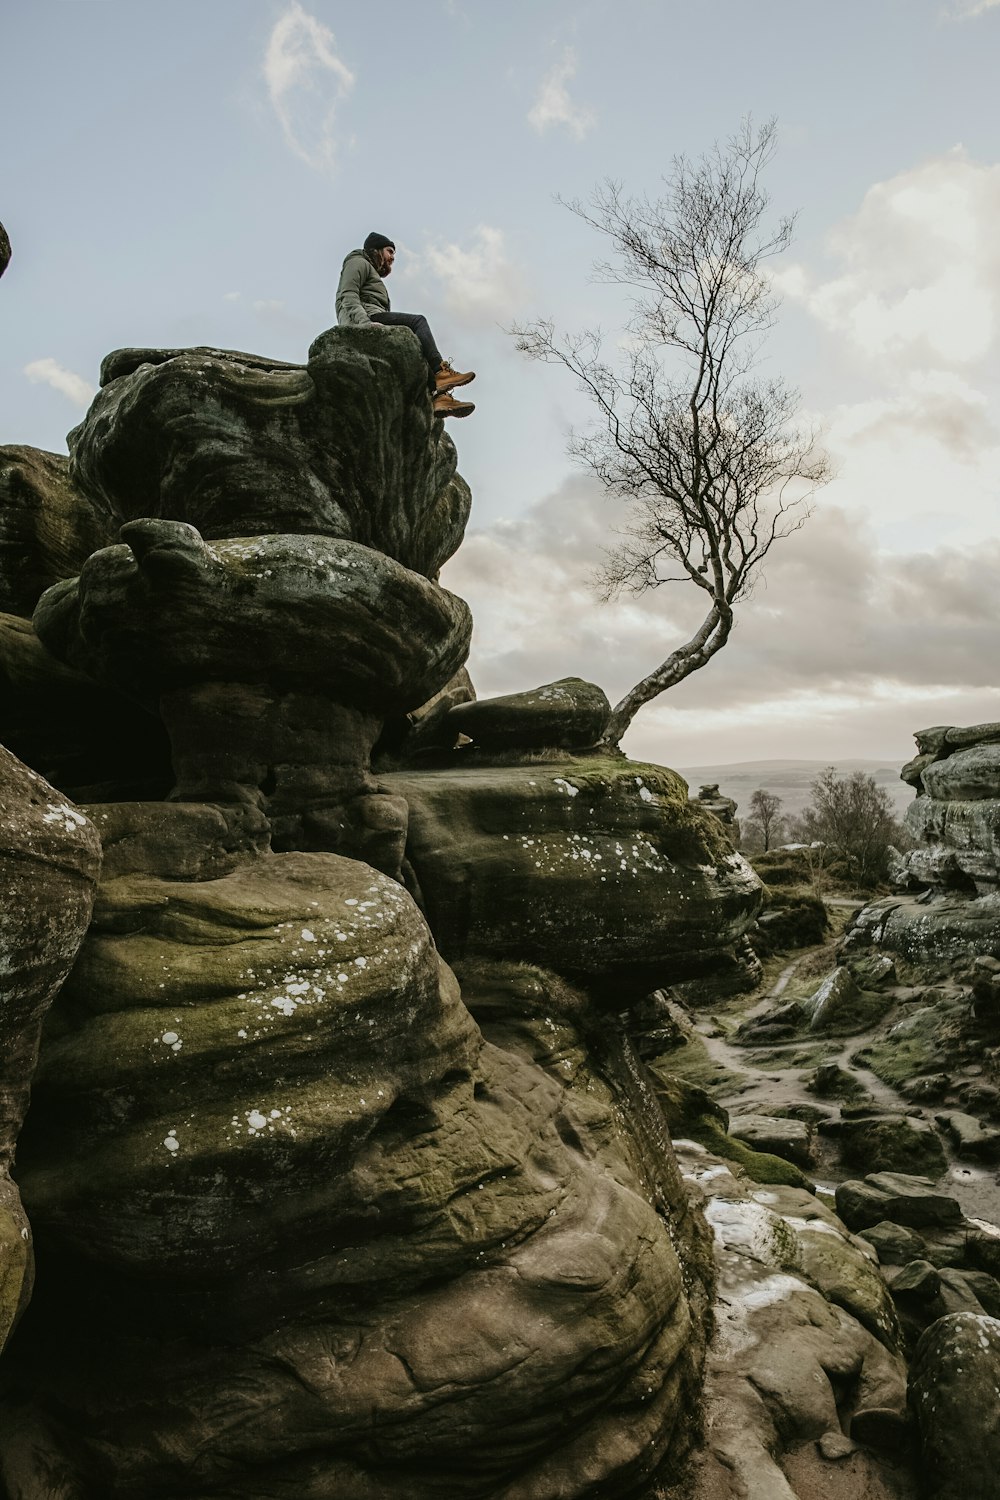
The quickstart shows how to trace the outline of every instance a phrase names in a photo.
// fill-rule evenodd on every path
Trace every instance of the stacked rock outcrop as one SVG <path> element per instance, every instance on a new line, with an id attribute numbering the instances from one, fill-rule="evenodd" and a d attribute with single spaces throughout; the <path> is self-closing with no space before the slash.
<path id="1" fill-rule="evenodd" d="M 571 748 L 546 766 L 449 757 L 446 769 L 373 771 L 372 752 L 390 726 L 441 694 L 452 714 L 471 629 L 467 608 L 435 580 L 461 539 L 470 500 L 450 441 L 430 411 L 422 356 L 408 331 L 335 330 L 318 338 L 302 368 L 220 350 L 124 350 L 106 360 L 99 397 L 71 439 L 70 481 L 103 530 L 121 535 L 41 595 L 31 627 L 16 613 L 6 635 L 36 667 L 17 701 L 19 744 L 52 756 L 51 733 L 31 737 L 32 703 L 88 693 L 165 732 L 170 781 L 136 796 L 125 765 L 113 764 L 78 824 L 99 830 L 105 858 L 90 930 L 49 1020 L 15 1168 L 39 1246 L 36 1292 L 10 1346 L 0 1419 L 0 1477 L 17 1500 L 98 1493 L 116 1500 L 350 1496 L 407 1500 L 637 1495 L 660 1468 L 673 1477 L 695 1424 L 711 1267 L 654 1098 L 615 1015 L 651 986 L 720 964 L 757 911 L 759 884 L 673 773 Z M 22 1094 L 31 1071 L 30 1045 L 15 1071 Z"/>
<path id="2" fill-rule="evenodd" d="M 987 723 L 966 727 L 939 726 L 916 733 L 918 755 L 903 768 L 901 775 L 918 793 L 906 811 L 905 824 L 916 845 L 901 861 L 896 878 L 903 892 L 898 897 L 875 903 L 863 913 L 850 940 L 855 947 L 873 942 L 918 961 L 925 960 L 947 966 L 976 954 L 1000 958 L 1000 723 Z M 918 899 L 906 891 L 924 892 Z"/>

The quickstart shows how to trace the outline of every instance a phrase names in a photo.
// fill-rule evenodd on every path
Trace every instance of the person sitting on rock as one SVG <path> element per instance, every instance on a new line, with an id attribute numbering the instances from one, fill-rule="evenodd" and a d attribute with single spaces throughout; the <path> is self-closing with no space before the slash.
<path id="1" fill-rule="evenodd" d="M 468 384 L 474 379 L 474 372 L 458 372 L 441 357 L 426 317 L 420 314 L 392 312 L 384 280 L 390 274 L 395 256 L 395 244 L 386 236 L 373 232 L 366 237 L 363 248 L 351 251 L 344 260 L 336 297 L 336 310 L 340 326 L 404 326 L 410 328 L 418 339 L 429 368 L 429 380 L 435 414 L 441 416 L 465 417 L 475 409 L 474 403 L 457 400 L 450 395 L 451 389 Z"/>

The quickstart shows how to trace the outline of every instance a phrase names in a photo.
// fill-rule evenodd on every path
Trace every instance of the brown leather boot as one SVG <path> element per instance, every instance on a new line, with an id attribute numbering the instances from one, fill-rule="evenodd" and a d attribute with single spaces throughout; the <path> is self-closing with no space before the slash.
<path id="1" fill-rule="evenodd" d="M 475 409 L 474 403 L 459 401 L 446 392 L 440 392 L 433 398 L 433 410 L 435 415 L 441 417 L 465 417 L 471 414 Z"/>
<path id="2" fill-rule="evenodd" d="M 435 379 L 436 391 L 440 393 L 445 392 L 457 387 L 467 385 L 475 378 L 475 372 L 457 372 L 448 361 L 443 361 L 436 374 Z"/>

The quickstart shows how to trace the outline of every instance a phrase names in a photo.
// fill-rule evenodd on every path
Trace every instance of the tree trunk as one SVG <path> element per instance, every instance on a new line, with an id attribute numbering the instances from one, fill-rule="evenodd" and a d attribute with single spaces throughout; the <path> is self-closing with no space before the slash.
<path id="1" fill-rule="evenodd" d="M 601 744 L 609 748 L 617 748 L 636 714 L 642 706 L 705 665 L 717 651 L 725 645 L 733 626 L 732 610 L 728 606 L 715 604 L 694 636 L 676 650 L 656 669 L 632 688 L 614 708 Z"/>

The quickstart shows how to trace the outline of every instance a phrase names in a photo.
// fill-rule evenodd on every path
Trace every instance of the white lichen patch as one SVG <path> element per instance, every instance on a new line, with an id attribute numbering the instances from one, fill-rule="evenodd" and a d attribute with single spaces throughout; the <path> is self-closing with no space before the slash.
<path id="1" fill-rule="evenodd" d="M 169 1130 L 162 1143 L 163 1147 L 172 1154 L 176 1153 L 180 1148 L 180 1143 L 177 1137 L 177 1132 L 175 1128 Z"/>
<path id="2" fill-rule="evenodd" d="M 554 777 L 554 784 L 559 788 L 562 793 L 571 797 L 576 797 L 579 793 L 579 789 L 563 777 Z"/>
<path id="3" fill-rule="evenodd" d="M 752 1288 L 742 1294 L 742 1301 L 745 1307 L 752 1310 L 776 1304 L 795 1294 L 806 1290 L 803 1282 L 796 1277 L 780 1273 L 776 1273 L 767 1277 Z"/>
<path id="4" fill-rule="evenodd" d="M 791 1232 L 780 1218 L 765 1206 L 751 1201 L 736 1201 L 714 1197 L 705 1207 L 705 1217 L 712 1229 L 717 1245 L 770 1266 L 784 1264 L 794 1258 L 795 1241 Z"/>
<path id="5" fill-rule="evenodd" d="M 75 809 L 65 803 L 50 804 L 49 809 L 42 817 L 42 822 L 50 825 L 55 824 L 60 826 L 68 833 L 74 832 L 86 825 L 87 819 Z"/>

